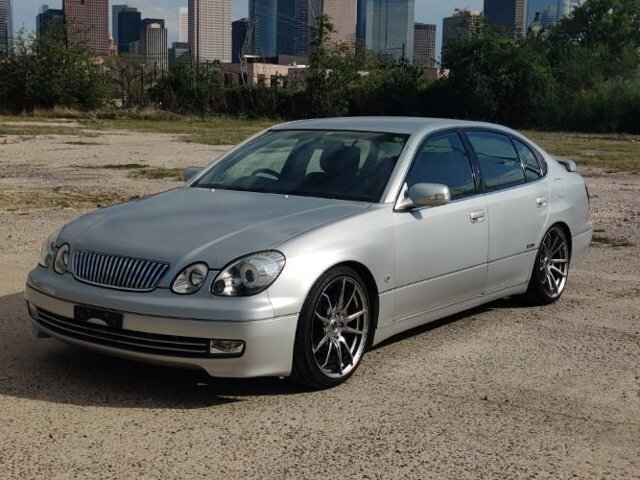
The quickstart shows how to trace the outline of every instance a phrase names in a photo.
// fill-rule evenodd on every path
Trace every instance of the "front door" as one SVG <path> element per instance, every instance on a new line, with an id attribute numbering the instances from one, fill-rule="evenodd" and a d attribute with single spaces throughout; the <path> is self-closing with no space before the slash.
<path id="1" fill-rule="evenodd" d="M 421 208 L 408 212 L 394 212 L 396 227 L 396 283 L 399 287 L 396 292 L 396 310 L 395 321 L 406 320 L 435 309 L 480 296 L 484 293 L 487 272 L 488 232 L 487 209 L 484 196 L 479 194 L 470 160 L 460 136 L 456 131 L 429 138 L 419 150 L 409 171 L 406 181 L 408 187 L 420 183 L 434 183 L 448 185 L 452 198 L 451 203 L 442 206 Z"/>

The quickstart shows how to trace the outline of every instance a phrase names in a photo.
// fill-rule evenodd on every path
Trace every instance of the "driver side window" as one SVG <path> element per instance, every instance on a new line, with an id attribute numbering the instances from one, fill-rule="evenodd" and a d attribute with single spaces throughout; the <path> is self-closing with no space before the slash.
<path id="1" fill-rule="evenodd" d="M 407 179 L 408 188 L 419 183 L 433 183 L 446 185 L 450 191 L 452 200 L 468 197 L 477 194 L 470 160 L 460 136 L 456 133 L 449 133 L 429 139 L 420 149 L 417 154 Z"/>

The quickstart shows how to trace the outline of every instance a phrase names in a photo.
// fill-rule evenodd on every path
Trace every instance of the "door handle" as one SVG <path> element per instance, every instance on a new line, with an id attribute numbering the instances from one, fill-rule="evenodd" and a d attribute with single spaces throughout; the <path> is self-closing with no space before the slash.
<path id="1" fill-rule="evenodd" d="M 471 223 L 479 223 L 484 221 L 485 217 L 486 214 L 484 210 L 478 210 L 470 212 L 470 217 Z"/>
<path id="2" fill-rule="evenodd" d="M 547 197 L 543 197 L 545 196 L 536 198 L 536 204 L 538 208 L 546 207 L 548 202 Z"/>

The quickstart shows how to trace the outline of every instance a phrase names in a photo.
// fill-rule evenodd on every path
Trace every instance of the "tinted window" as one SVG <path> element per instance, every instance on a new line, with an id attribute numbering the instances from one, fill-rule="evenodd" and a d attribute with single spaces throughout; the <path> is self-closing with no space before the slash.
<path id="1" fill-rule="evenodd" d="M 533 181 L 542 177 L 543 173 L 539 163 L 535 155 L 529 147 L 523 143 L 515 139 L 513 139 L 514 144 L 519 155 L 525 170 L 526 181 Z"/>
<path id="2" fill-rule="evenodd" d="M 397 161 L 397 157 L 386 156 L 388 151 L 401 153 L 408 139 L 408 135 L 368 132 L 303 130 L 278 130 L 268 132 L 236 150 L 211 168 L 193 187 L 222 189 L 331 198 L 372 202 L 379 201 Z"/>
<path id="3" fill-rule="evenodd" d="M 525 177 L 522 165 L 515 149 L 509 137 L 505 135 L 483 132 L 469 132 L 468 137 L 476 153 L 482 172 L 486 187 L 488 191 L 493 191 L 519 185 L 525 183 Z"/>
<path id="4" fill-rule="evenodd" d="M 463 144 L 458 134 L 452 133 L 428 140 L 418 153 L 407 180 L 409 188 L 418 183 L 432 183 L 443 184 L 449 187 L 452 199 L 461 198 L 476 194 L 476 191 L 470 161 Z"/>

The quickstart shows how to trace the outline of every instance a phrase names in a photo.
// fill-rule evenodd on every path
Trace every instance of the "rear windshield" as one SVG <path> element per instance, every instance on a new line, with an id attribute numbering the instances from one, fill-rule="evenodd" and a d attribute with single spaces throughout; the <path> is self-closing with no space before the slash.
<path id="1" fill-rule="evenodd" d="M 379 202 L 395 166 L 408 140 L 409 135 L 367 132 L 300 130 L 275 130 L 264 134 L 232 153 L 216 165 L 192 186 L 202 188 L 221 189 L 295 195 L 372 202 Z"/>

